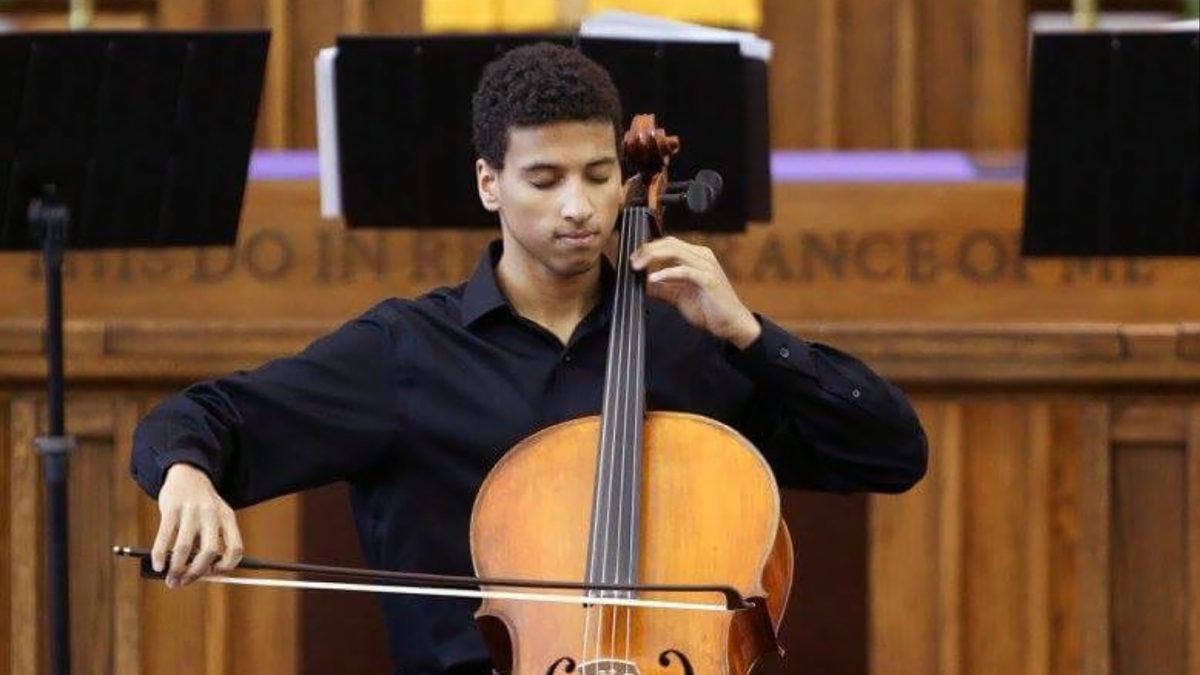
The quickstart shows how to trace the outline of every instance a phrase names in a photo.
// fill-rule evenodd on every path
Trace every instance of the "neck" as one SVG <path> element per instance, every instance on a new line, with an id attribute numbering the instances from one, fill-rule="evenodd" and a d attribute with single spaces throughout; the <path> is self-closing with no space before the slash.
<path id="1" fill-rule="evenodd" d="M 557 275 L 539 265 L 526 264 L 515 254 L 511 253 L 512 247 L 506 245 L 496 269 L 497 282 L 508 300 L 518 314 L 550 329 L 557 334 L 568 333 L 600 300 L 602 291 L 600 280 L 600 263 L 582 273 L 569 276 Z"/>

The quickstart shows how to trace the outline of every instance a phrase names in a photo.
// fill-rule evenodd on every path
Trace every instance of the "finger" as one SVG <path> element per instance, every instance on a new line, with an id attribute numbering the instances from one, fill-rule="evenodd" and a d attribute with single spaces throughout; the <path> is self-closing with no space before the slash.
<path id="1" fill-rule="evenodd" d="M 684 265 L 678 265 L 653 272 L 646 279 L 651 284 L 661 284 L 671 282 L 681 282 L 688 283 L 704 289 L 710 280 L 710 276 L 706 272 Z"/>
<path id="2" fill-rule="evenodd" d="M 646 289 L 648 297 L 665 301 L 673 305 L 677 305 L 680 297 L 688 289 L 693 287 L 690 283 L 670 281 L 663 281 L 648 284 Z"/>
<path id="3" fill-rule="evenodd" d="M 174 588 L 179 584 L 180 578 L 187 568 L 189 557 L 194 547 L 194 542 L 199 524 L 194 509 L 184 509 L 181 513 L 178 529 L 171 551 L 171 557 L 166 580 L 168 588 Z"/>
<path id="4" fill-rule="evenodd" d="M 162 572 L 172 539 L 176 531 L 179 520 L 179 509 L 174 507 L 169 507 L 162 512 L 158 529 L 151 553 L 152 566 L 155 572 Z"/>
<path id="5" fill-rule="evenodd" d="M 701 251 L 705 247 L 697 246 L 673 236 L 667 236 L 643 243 L 635 252 L 635 256 L 655 254 L 665 251 Z"/>
<path id="6" fill-rule="evenodd" d="M 219 523 L 215 512 L 201 517 L 199 531 L 200 547 L 181 579 L 182 584 L 186 585 L 191 583 L 208 572 L 212 564 L 220 556 L 219 543 Z"/>
<path id="7" fill-rule="evenodd" d="M 227 509 L 223 515 L 222 524 L 222 535 L 225 545 L 223 554 L 214 569 L 224 572 L 234 569 L 240 563 L 243 553 L 243 543 L 234 513 L 231 509 Z"/>
<path id="8" fill-rule="evenodd" d="M 648 243 L 645 249 L 632 261 L 635 269 L 654 269 L 676 265 L 686 265 L 706 270 L 712 267 L 715 262 L 703 253 L 704 249 L 686 243 L 676 239 L 672 240 L 663 239 Z"/>

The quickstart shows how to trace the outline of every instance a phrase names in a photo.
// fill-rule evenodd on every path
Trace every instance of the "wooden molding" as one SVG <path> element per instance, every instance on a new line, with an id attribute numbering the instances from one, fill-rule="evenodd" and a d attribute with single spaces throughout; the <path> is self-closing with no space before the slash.
<path id="1" fill-rule="evenodd" d="M 864 359 L 886 376 L 903 384 L 945 384 L 988 385 L 1013 383 L 1091 385 L 1116 384 L 1179 385 L 1200 382 L 1200 324 L 1074 324 L 788 323 L 784 326 L 800 337 L 829 344 Z M 168 381 L 205 377 L 254 366 L 275 357 L 294 353 L 335 326 L 323 321 L 223 322 L 144 321 L 78 321 L 66 322 L 67 376 L 78 381 L 102 379 Z M 26 320 L 0 321 L 0 379 L 31 380 L 42 378 L 45 369 L 41 322 Z"/>

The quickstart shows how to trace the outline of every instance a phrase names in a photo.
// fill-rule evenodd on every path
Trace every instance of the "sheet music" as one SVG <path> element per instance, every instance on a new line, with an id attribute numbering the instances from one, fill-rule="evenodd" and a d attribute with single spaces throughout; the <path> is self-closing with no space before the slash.
<path id="1" fill-rule="evenodd" d="M 318 156 L 321 210 L 322 217 L 328 219 L 336 219 L 342 216 L 342 209 L 340 185 L 340 171 L 337 129 L 335 66 L 337 55 L 337 47 L 320 49 L 315 61 Z"/>
<path id="2" fill-rule="evenodd" d="M 581 23 L 579 34 L 583 37 L 633 39 L 656 41 L 729 42 L 738 42 L 742 56 L 769 61 L 772 53 L 772 43 L 749 32 L 717 28 L 658 17 L 614 10 L 599 13 L 586 18 Z"/>

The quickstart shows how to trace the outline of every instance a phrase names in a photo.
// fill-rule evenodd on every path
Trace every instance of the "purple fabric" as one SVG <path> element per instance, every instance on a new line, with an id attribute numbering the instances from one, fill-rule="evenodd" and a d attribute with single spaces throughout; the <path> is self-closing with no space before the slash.
<path id="1" fill-rule="evenodd" d="M 771 173 L 776 182 L 825 182 L 894 181 L 898 182 L 961 181 L 975 180 L 977 176 L 974 165 L 964 153 L 947 151 L 901 152 L 879 151 L 830 152 L 810 151 L 776 151 L 771 155 Z"/>
<path id="2" fill-rule="evenodd" d="M 282 180 L 319 180 L 317 152 L 313 150 L 294 150 L 292 151 L 254 151 L 251 157 L 248 179 L 265 181 Z"/>
<path id="3" fill-rule="evenodd" d="M 1019 168 L 983 169 L 977 167 L 966 153 L 954 151 L 845 151 L 841 152 L 788 150 L 772 152 L 771 171 L 773 179 L 778 182 L 948 182 L 1020 178 Z M 312 150 L 294 151 L 257 151 L 253 153 L 249 173 L 250 180 L 318 180 L 317 152 Z"/>

